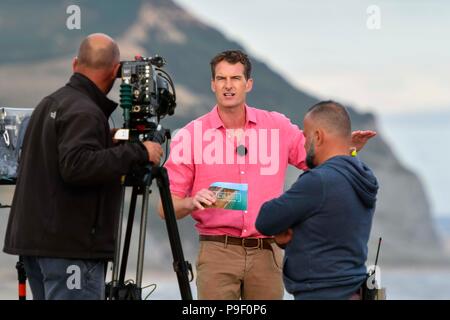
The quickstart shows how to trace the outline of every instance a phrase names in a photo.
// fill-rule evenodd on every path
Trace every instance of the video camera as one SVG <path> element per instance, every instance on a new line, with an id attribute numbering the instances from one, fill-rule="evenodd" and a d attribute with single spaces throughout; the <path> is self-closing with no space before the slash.
<path id="1" fill-rule="evenodd" d="M 150 187 L 153 179 L 156 179 L 163 209 L 172 252 L 174 271 L 176 272 L 182 299 L 192 300 L 192 296 L 189 283 L 189 275 L 192 275 L 192 268 L 189 262 L 185 261 L 177 226 L 175 213 L 171 196 L 167 171 L 163 166 L 154 166 L 148 165 L 133 167 L 122 181 L 122 201 L 116 235 L 116 240 L 111 282 L 107 284 L 105 290 L 109 299 L 127 299 L 138 300 L 142 299 L 142 280 L 144 260 L 145 244 Z M 169 74 L 161 68 L 166 64 L 164 59 L 158 56 L 147 58 L 136 56 L 134 61 L 122 61 L 117 77 L 123 79 L 120 88 L 120 105 L 123 110 L 124 128 L 117 131 L 114 137 L 118 140 L 127 140 L 133 142 L 144 141 L 148 140 L 162 144 L 170 137 L 170 131 L 162 127 L 158 122 L 167 115 L 173 115 L 176 104 L 176 97 L 174 84 Z M 125 281 L 126 272 L 137 199 L 138 195 L 142 196 L 141 216 L 136 277 L 136 281 Z M 122 222 L 124 215 L 124 205 L 125 189 L 128 185 L 132 187 L 127 226 L 122 249 Z"/>
<path id="2" fill-rule="evenodd" d="M 132 141 L 141 140 L 150 140 L 163 144 L 170 133 L 159 125 L 160 120 L 167 115 L 173 115 L 176 105 L 176 94 L 173 82 L 169 74 L 162 69 L 166 63 L 164 58 L 156 55 L 155 57 L 146 57 L 136 56 L 134 61 L 122 61 L 117 75 L 122 81 L 120 88 L 120 105 L 123 110 L 124 123 L 123 128 L 129 130 L 123 139 Z"/>

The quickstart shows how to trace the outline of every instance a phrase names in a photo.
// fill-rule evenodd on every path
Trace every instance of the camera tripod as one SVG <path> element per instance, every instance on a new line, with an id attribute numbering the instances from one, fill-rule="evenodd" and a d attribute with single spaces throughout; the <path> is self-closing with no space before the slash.
<path id="1" fill-rule="evenodd" d="M 142 279 L 144 259 L 144 254 L 149 198 L 150 188 L 153 179 L 156 179 L 160 194 L 173 258 L 173 266 L 177 276 L 181 297 L 184 300 L 193 300 L 189 283 L 189 272 L 192 280 L 192 268 L 189 262 L 184 260 L 184 256 L 178 231 L 174 209 L 169 187 L 169 183 L 167 171 L 164 167 L 153 167 L 148 165 L 126 176 L 122 185 L 121 206 L 116 236 L 115 252 L 113 264 L 112 279 L 110 283 L 106 285 L 106 298 L 112 300 L 142 300 Z M 138 195 L 142 195 L 142 203 L 137 266 L 136 279 L 135 283 L 125 283 L 125 276 L 127 265 L 132 231 L 134 220 L 137 199 Z M 124 215 L 124 208 L 125 192 L 126 186 L 132 186 L 132 192 L 129 211 L 127 226 L 123 248 L 122 259 L 120 254 L 122 238 L 122 222 Z"/>

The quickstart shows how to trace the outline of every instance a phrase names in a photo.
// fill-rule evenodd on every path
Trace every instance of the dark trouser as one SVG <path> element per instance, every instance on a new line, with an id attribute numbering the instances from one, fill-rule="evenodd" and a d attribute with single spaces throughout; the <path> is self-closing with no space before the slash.
<path id="1" fill-rule="evenodd" d="M 34 300 L 103 300 L 105 296 L 105 261 L 93 260 L 82 260 L 24 256 L 23 261 L 27 276 Z"/>

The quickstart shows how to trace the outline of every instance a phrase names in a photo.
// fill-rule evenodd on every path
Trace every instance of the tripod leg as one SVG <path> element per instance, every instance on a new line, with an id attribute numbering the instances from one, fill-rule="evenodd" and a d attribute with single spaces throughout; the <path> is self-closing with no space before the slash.
<path id="1" fill-rule="evenodd" d="M 115 251 L 113 264 L 112 279 L 111 284 L 109 288 L 109 297 L 110 301 L 113 298 L 114 292 L 117 286 L 117 282 L 119 269 L 120 254 L 121 246 L 122 228 L 122 224 L 124 209 L 125 190 L 126 190 L 125 186 L 122 186 L 121 195 L 121 206 L 118 219 L 116 232 L 116 236 Z"/>
<path id="2" fill-rule="evenodd" d="M 23 257 L 19 255 L 19 260 L 16 265 L 16 267 L 18 274 L 18 299 L 21 300 L 26 300 L 26 282 L 27 278 L 25 268 L 23 262 Z"/>
<path id="3" fill-rule="evenodd" d="M 147 185 L 143 187 L 141 215 L 140 234 L 139 238 L 138 259 L 137 263 L 136 282 L 137 289 L 140 290 L 142 286 L 142 282 L 143 268 L 145 248 L 145 243 L 147 224 L 148 205 L 149 199 L 149 195 L 150 187 Z"/>
<path id="4" fill-rule="evenodd" d="M 157 179 L 160 194 L 164 212 L 166 225 L 168 233 L 174 261 L 173 264 L 177 277 L 179 285 L 181 296 L 183 300 L 192 300 L 191 289 L 189 283 L 189 270 L 192 274 L 192 270 L 189 262 L 185 261 L 182 248 L 181 241 L 179 235 L 173 204 L 170 192 L 168 175 L 166 168 L 162 167 L 153 168 L 154 175 Z"/>
<path id="5" fill-rule="evenodd" d="M 128 218 L 127 225 L 124 243 L 119 278 L 119 286 L 124 285 L 125 281 L 126 272 L 129 252 L 130 245 L 131 241 L 132 231 L 134 223 L 135 212 L 138 192 L 138 187 L 133 185 Z"/>

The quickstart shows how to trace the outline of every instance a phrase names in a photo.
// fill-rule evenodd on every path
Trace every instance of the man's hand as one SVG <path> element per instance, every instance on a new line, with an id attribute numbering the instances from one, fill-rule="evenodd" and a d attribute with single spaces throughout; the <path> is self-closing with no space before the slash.
<path id="1" fill-rule="evenodd" d="M 181 219 L 190 214 L 195 210 L 203 210 L 205 209 L 203 205 L 210 205 L 216 202 L 216 198 L 215 193 L 210 190 L 206 189 L 201 189 L 196 193 L 194 197 L 187 197 L 183 198 L 176 195 L 172 194 L 172 198 L 174 207 L 175 214 L 177 219 Z M 164 214 L 161 201 L 160 200 L 158 208 L 158 213 L 160 217 L 164 219 Z"/>
<path id="2" fill-rule="evenodd" d="M 202 210 L 204 209 L 203 204 L 207 205 L 211 205 L 215 203 L 216 199 L 215 193 L 208 189 L 200 189 L 195 195 L 192 199 L 193 209 L 193 210 L 198 209 Z"/>
<path id="3" fill-rule="evenodd" d="M 114 137 L 116 133 L 119 129 L 120 128 L 111 128 L 110 131 L 112 138 L 113 143 L 115 146 L 118 142 L 119 144 L 119 140 L 115 139 Z"/>
<path id="4" fill-rule="evenodd" d="M 357 130 L 359 131 L 353 131 L 352 134 L 352 146 L 358 151 L 359 151 L 364 147 L 368 140 L 377 135 L 375 134 L 378 134 L 374 131 L 369 130 L 365 131 Z"/>
<path id="5" fill-rule="evenodd" d="M 293 234 L 293 230 L 289 228 L 289 229 L 281 233 L 274 236 L 274 239 L 276 243 L 280 248 L 284 249 L 289 242 L 291 241 Z"/>
<path id="6" fill-rule="evenodd" d="M 152 164 L 157 165 L 160 163 L 161 158 L 163 154 L 163 150 L 160 144 L 155 142 L 149 141 L 144 141 L 143 144 L 147 150 L 149 160 Z"/>

